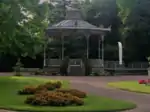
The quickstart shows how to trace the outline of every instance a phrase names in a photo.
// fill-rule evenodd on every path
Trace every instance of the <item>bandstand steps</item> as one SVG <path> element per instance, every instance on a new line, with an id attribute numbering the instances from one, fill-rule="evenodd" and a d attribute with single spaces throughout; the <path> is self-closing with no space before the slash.
<path id="1" fill-rule="evenodd" d="M 70 67 L 70 71 L 68 71 L 68 75 L 73 76 L 83 76 L 84 74 L 84 70 L 79 66 L 75 66 L 77 67 Z"/>

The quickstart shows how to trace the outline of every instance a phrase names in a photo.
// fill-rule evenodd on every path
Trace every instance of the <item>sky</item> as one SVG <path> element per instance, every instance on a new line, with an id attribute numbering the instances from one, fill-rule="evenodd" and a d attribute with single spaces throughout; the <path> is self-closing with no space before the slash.
<path id="1" fill-rule="evenodd" d="M 40 3 L 45 1 L 49 1 L 47 0 L 40 0 Z"/>
<path id="2" fill-rule="evenodd" d="M 41 3 L 45 1 L 48 1 L 46 0 L 40 0 L 40 4 Z"/>

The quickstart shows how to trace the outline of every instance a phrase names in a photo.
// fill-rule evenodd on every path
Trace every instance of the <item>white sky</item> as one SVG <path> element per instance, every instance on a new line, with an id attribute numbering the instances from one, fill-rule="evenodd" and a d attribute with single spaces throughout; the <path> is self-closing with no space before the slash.
<path id="1" fill-rule="evenodd" d="M 46 0 L 40 0 L 40 4 L 41 3 L 45 1 L 48 1 Z"/>
<path id="2" fill-rule="evenodd" d="M 46 1 L 48 0 L 40 0 L 41 2 Z"/>
<path id="3" fill-rule="evenodd" d="M 49 1 L 47 0 L 40 0 L 40 4 L 41 3 L 45 1 Z"/>

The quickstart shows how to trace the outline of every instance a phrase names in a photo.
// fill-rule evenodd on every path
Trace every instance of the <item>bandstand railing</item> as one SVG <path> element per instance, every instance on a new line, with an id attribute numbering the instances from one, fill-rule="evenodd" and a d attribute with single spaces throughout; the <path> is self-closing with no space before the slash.
<path id="1" fill-rule="evenodd" d="M 89 59 L 90 61 L 90 65 L 91 63 L 92 70 L 97 72 L 99 71 L 103 68 L 105 70 L 115 71 L 120 70 L 124 71 L 124 73 L 131 73 L 136 71 L 136 73 L 139 72 L 139 73 L 144 71 L 146 74 L 147 70 L 148 66 L 149 66 L 148 62 L 134 62 L 126 64 L 126 66 L 123 62 L 123 66 L 120 67 L 119 62 L 117 61 L 106 61 L 104 62 L 104 66 L 102 65 L 103 63 L 101 59 Z M 61 63 L 62 63 L 62 60 L 60 59 L 47 59 L 46 62 L 48 67 L 60 67 Z M 71 66 L 76 65 L 77 65 L 79 64 L 70 63 Z M 71 59 L 69 60 L 73 60 L 75 59 Z M 81 65 L 82 67 L 83 62 Z"/>
<path id="2" fill-rule="evenodd" d="M 111 69 L 118 70 L 116 69 L 130 70 L 138 70 L 136 71 L 143 70 L 147 70 L 148 66 L 149 66 L 148 62 L 135 62 L 129 63 L 125 65 L 124 63 L 123 66 L 120 68 L 119 62 L 115 61 L 105 61 L 104 66 L 105 69 Z"/>

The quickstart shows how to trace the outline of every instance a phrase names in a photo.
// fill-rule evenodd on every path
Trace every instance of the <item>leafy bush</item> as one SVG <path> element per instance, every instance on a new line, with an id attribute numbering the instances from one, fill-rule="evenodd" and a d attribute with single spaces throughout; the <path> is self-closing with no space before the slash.
<path id="1" fill-rule="evenodd" d="M 60 74 L 57 72 L 50 72 L 52 71 L 48 72 L 50 71 L 45 71 L 41 69 L 40 69 L 36 71 L 31 73 L 31 75 L 42 75 L 51 76 L 49 75 L 54 76 L 56 76 Z"/>
<path id="2" fill-rule="evenodd" d="M 46 83 L 43 85 L 38 85 L 45 88 L 48 90 L 53 90 L 57 88 L 61 88 L 62 84 L 60 81 L 56 81 L 58 82 L 50 82 Z"/>
<path id="3" fill-rule="evenodd" d="M 35 93 L 42 91 L 48 91 L 48 89 L 42 85 L 40 85 L 36 87 L 36 92 Z"/>
<path id="4" fill-rule="evenodd" d="M 61 88 L 62 87 L 62 83 L 60 81 L 57 81 L 52 83 L 53 84 L 55 88 Z M 51 84 L 49 83 L 48 83 L 46 84 Z"/>
<path id="5" fill-rule="evenodd" d="M 42 92 L 38 94 L 36 94 L 33 96 L 28 97 L 25 101 L 25 103 L 33 105 L 37 106 L 35 105 L 42 106 L 61 106 L 76 105 L 83 105 L 84 103 L 85 102 L 81 99 L 68 93 L 56 92 Z"/>
<path id="6" fill-rule="evenodd" d="M 94 76 L 100 76 L 100 74 L 95 72 L 93 72 L 89 75 Z"/>
<path id="7" fill-rule="evenodd" d="M 48 84 L 47 82 L 47 84 L 39 85 L 38 88 L 44 88 L 48 90 L 52 90 L 56 89 L 54 85 L 51 83 Z"/>
<path id="8" fill-rule="evenodd" d="M 88 95 L 84 92 L 80 91 L 76 89 L 58 89 L 55 91 L 65 93 L 69 93 L 73 95 L 74 96 L 76 96 L 80 98 L 84 98 Z"/>
<path id="9" fill-rule="evenodd" d="M 35 93 L 36 91 L 36 87 L 30 86 L 25 87 L 23 90 L 19 90 L 18 93 L 18 94 L 23 95 L 30 95 Z"/>
<path id="10" fill-rule="evenodd" d="M 93 72 L 89 75 L 91 76 L 112 76 L 113 74 L 113 73 L 106 71 L 100 71 L 99 73 Z"/>
<path id="11" fill-rule="evenodd" d="M 58 82 L 49 82 L 42 85 L 42 84 L 36 87 L 30 86 L 25 87 L 23 90 L 19 90 L 18 93 L 22 95 L 36 94 L 34 93 L 41 91 L 54 90 L 57 88 L 61 88 L 62 84 L 60 81 L 56 81 Z"/>
<path id="12" fill-rule="evenodd" d="M 35 75 L 42 75 L 47 74 L 41 69 L 40 69 L 36 71 L 32 74 Z"/>
<path id="13" fill-rule="evenodd" d="M 108 71 L 104 71 L 99 74 L 102 76 L 112 76 L 113 74 L 113 72 Z"/>
<path id="14" fill-rule="evenodd" d="M 37 93 L 41 91 L 47 91 L 47 89 L 43 86 L 39 85 L 41 86 L 36 87 L 32 86 L 28 86 L 23 89 L 18 91 L 18 94 L 23 95 L 31 95 Z"/>

